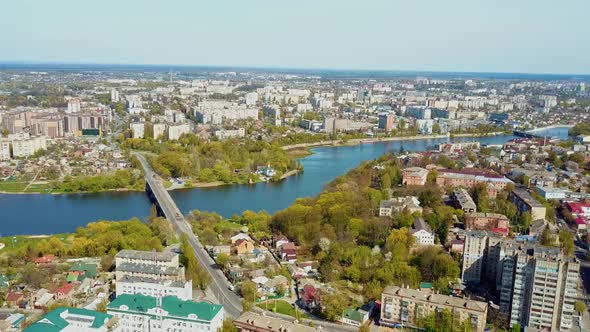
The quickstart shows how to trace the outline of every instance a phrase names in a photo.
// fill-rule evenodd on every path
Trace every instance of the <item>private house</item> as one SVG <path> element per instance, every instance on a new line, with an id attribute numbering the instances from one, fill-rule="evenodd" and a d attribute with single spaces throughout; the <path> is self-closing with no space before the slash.
<path id="1" fill-rule="evenodd" d="M 47 255 L 44 255 L 35 259 L 35 261 L 34 261 L 37 266 L 51 264 L 54 262 L 55 258 L 55 256 L 50 254 L 45 254 Z"/>
<path id="2" fill-rule="evenodd" d="M 281 234 L 279 234 L 273 236 L 273 244 L 276 249 L 280 249 L 283 244 L 288 243 L 290 242 L 288 238 L 285 236 Z"/>
<path id="3" fill-rule="evenodd" d="M 55 297 L 56 300 L 60 300 L 69 299 L 74 293 L 74 291 L 75 285 L 70 283 L 64 283 L 54 291 Z"/>
<path id="4" fill-rule="evenodd" d="M 255 248 L 253 242 L 249 241 L 251 240 L 240 239 L 234 243 L 234 249 L 235 251 L 238 255 L 251 254 Z"/>
<path id="5" fill-rule="evenodd" d="M 287 262 L 291 263 L 295 263 L 297 258 L 295 244 L 291 242 L 287 242 L 289 243 L 285 243 L 280 247 L 280 251 L 281 259 Z"/>
<path id="6" fill-rule="evenodd" d="M 24 300 L 24 296 L 22 293 L 18 292 L 11 291 L 6 295 L 5 302 L 8 307 L 17 307 L 20 303 L 20 302 Z"/>
<path id="7" fill-rule="evenodd" d="M 369 320 L 371 312 L 373 308 L 373 305 L 367 305 L 360 308 L 355 308 L 357 309 L 349 308 L 345 309 L 339 321 L 345 324 L 355 326 L 360 326 Z"/>
<path id="8" fill-rule="evenodd" d="M 416 245 L 434 245 L 434 234 L 430 226 L 424 219 L 420 217 L 415 217 L 413 225 L 411 231 L 412 235 L 416 238 Z"/>
<path id="9" fill-rule="evenodd" d="M 241 233 L 237 233 L 229 239 L 232 241 L 230 243 L 235 245 L 237 241 L 242 240 L 252 241 L 251 237 L 248 234 L 239 232 Z"/>

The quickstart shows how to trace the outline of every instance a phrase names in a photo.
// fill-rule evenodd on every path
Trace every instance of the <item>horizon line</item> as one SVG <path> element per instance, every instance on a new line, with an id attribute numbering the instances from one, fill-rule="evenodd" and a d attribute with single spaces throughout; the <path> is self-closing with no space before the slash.
<path id="1" fill-rule="evenodd" d="M 500 71 L 476 71 L 454 70 L 439 70 L 417 69 L 397 69 L 367 68 L 363 69 L 357 68 L 341 68 L 309 67 L 302 67 L 296 66 L 290 67 L 247 65 L 203 65 L 189 64 L 139 63 L 97 62 L 80 62 L 28 61 L 6 60 L 0 60 L 0 66 L 6 65 L 39 66 L 45 65 L 52 66 L 96 66 L 139 67 L 143 66 L 150 67 L 163 67 L 200 68 L 239 69 L 269 70 L 280 71 L 280 70 L 305 71 L 359 72 L 403 73 L 428 73 L 451 74 L 490 74 L 511 75 L 548 76 L 573 76 L 590 77 L 590 73 L 568 73 L 546 72 L 522 72 Z"/>

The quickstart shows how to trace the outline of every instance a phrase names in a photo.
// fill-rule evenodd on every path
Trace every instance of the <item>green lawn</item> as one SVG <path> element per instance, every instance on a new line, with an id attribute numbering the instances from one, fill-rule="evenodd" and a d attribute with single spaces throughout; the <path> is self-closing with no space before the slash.
<path id="1" fill-rule="evenodd" d="M 256 304 L 259 308 L 270 311 L 300 319 L 303 318 L 307 318 L 306 314 L 299 309 L 297 315 L 292 305 L 285 301 L 281 300 L 267 300 L 267 301 Z"/>
<path id="2" fill-rule="evenodd" d="M 7 192 L 22 192 L 27 186 L 29 182 L 25 181 L 0 181 L 0 191 Z M 48 184 L 31 184 L 25 192 L 30 192 L 34 193 L 39 192 L 45 193 L 48 186 Z"/>
<path id="3" fill-rule="evenodd" d="M 48 239 L 51 237 L 39 238 L 41 237 L 19 236 L 8 236 L 0 238 L 0 242 L 6 245 L 1 251 L 0 249 L 0 254 L 13 251 L 25 247 L 29 246 L 30 243 L 34 245 L 44 239 Z M 55 234 L 50 236 L 52 237 L 56 237 L 61 240 L 62 238 L 64 243 L 70 242 L 71 238 L 70 239 L 71 234 Z"/>
<path id="4" fill-rule="evenodd" d="M 223 220 L 218 223 L 225 229 L 228 229 L 238 231 L 244 226 L 234 222 L 227 220 Z"/>

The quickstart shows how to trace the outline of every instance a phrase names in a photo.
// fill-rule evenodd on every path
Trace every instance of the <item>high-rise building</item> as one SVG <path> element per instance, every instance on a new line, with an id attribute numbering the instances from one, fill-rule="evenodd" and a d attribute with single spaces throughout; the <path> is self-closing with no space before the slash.
<path id="1" fill-rule="evenodd" d="M 9 160 L 11 159 L 10 150 L 10 142 L 8 139 L 4 139 L 0 138 L 0 161 L 4 161 Z"/>
<path id="2" fill-rule="evenodd" d="M 386 131 L 390 131 L 393 129 L 394 123 L 394 119 L 395 119 L 394 115 L 390 114 L 380 114 L 379 116 L 379 120 L 378 124 L 379 128 L 384 130 Z"/>
<path id="3" fill-rule="evenodd" d="M 72 98 L 68 100 L 68 104 L 66 113 L 75 113 L 80 112 L 81 108 L 81 102 L 79 98 Z"/>
<path id="4" fill-rule="evenodd" d="M 114 89 L 112 89 L 111 92 L 111 102 L 119 102 L 120 100 L 120 96 L 118 90 Z"/>

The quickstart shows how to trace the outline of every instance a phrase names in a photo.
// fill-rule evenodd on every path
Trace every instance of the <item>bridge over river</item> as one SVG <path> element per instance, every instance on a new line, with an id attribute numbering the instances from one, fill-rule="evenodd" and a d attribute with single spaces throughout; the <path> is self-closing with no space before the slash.
<path id="1" fill-rule="evenodd" d="M 222 304 L 227 314 L 235 318 L 239 316 L 242 311 L 241 298 L 229 289 L 230 284 L 212 259 L 208 254 L 193 232 L 191 226 L 186 220 L 170 195 L 163 185 L 161 178 L 154 172 L 144 156 L 138 153 L 134 153 L 140 162 L 145 172 L 146 186 L 146 191 L 148 195 L 157 208 L 159 215 L 164 216 L 171 224 L 179 239 L 182 234 L 187 234 L 189 243 L 193 248 L 198 259 L 204 269 L 208 272 L 212 279 L 212 283 L 209 287 L 219 303 Z"/>

